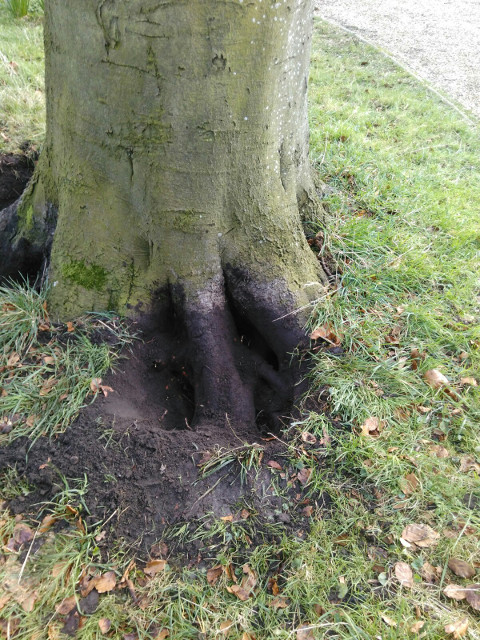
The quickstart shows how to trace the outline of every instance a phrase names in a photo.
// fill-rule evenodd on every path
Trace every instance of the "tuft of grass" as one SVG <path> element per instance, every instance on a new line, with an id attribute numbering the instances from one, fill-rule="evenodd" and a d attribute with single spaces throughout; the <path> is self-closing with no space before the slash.
<path id="1" fill-rule="evenodd" d="M 9 11 L 5 3 L 0 2 L 0 102 L 2 106 L 0 112 L 0 153 L 22 151 L 28 142 L 31 146 L 38 148 L 43 142 L 45 134 L 44 64 L 42 15 L 38 11 L 27 15 L 21 20 L 14 18 Z"/>
<path id="2" fill-rule="evenodd" d="M 0 444 L 24 436 L 34 441 L 41 435 L 51 435 L 65 430 L 85 404 L 92 401 L 99 390 L 95 381 L 101 378 L 116 362 L 120 348 L 132 340 L 126 328 L 118 319 L 92 314 L 66 325 L 55 325 L 48 317 L 45 289 L 38 292 L 26 285 L 12 283 L 0 289 Z M 94 341 L 93 337 L 100 333 L 109 339 L 108 343 Z"/>
<path id="3" fill-rule="evenodd" d="M 5 0 L 6 7 L 14 18 L 21 18 L 26 16 L 29 10 L 30 4 L 30 0 Z"/>

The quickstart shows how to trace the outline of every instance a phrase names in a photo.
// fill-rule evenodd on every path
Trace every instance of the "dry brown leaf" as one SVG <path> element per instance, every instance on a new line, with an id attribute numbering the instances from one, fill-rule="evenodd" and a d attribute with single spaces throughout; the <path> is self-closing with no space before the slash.
<path id="1" fill-rule="evenodd" d="M 22 590 L 14 595 L 14 598 L 26 613 L 32 612 L 34 608 L 35 602 L 39 594 L 35 591 Z"/>
<path id="2" fill-rule="evenodd" d="M 244 578 L 242 579 L 241 586 L 246 592 L 250 594 L 256 586 L 257 582 L 257 577 L 256 573 L 252 570 L 248 564 L 245 564 L 243 567 Z"/>
<path id="3" fill-rule="evenodd" d="M 444 629 L 446 633 L 450 635 L 453 634 L 454 640 L 461 638 L 466 635 L 468 629 L 469 623 L 468 618 L 464 618 L 447 625 L 446 625 Z"/>
<path id="4" fill-rule="evenodd" d="M 317 441 L 316 437 L 312 434 L 306 431 L 305 431 L 301 433 L 301 438 L 303 442 L 314 445 Z"/>
<path id="5" fill-rule="evenodd" d="M 409 630 L 412 633 L 417 633 L 424 627 L 425 623 L 425 621 L 423 621 L 419 620 L 412 625 Z"/>
<path id="6" fill-rule="evenodd" d="M 397 627 L 397 622 L 385 614 L 381 614 L 381 617 L 384 622 L 389 626 L 394 628 Z"/>
<path id="7" fill-rule="evenodd" d="M 7 542 L 6 548 L 10 551 L 15 552 L 19 551 L 21 547 L 27 544 L 32 541 L 34 537 L 34 533 L 32 529 L 27 525 L 23 523 L 17 523 L 14 528 L 12 538 Z"/>
<path id="8" fill-rule="evenodd" d="M 432 445 L 429 447 L 429 451 L 438 458 L 448 458 L 450 454 L 448 450 L 444 447 L 440 445 Z"/>
<path id="9" fill-rule="evenodd" d="M 51 514 L 47 514 L 42 520 L 42 521 L 38 530 L 40 534 L 46 533 L 53 525 L 56 521 L 56 518 Z"/>
<path id="10" fill-rule="evenodd" d="M 164 628 L 160 632 L 155 638 L 155 640 L 165 640 L 170 634 L 169 630 Z"/>
<path id="11" fill-rule="evenodd" d="M 42 360 L 44 364 L 48 364 L 47 365 L 56 363 L 55 362 L 55 358 L 52 356 L 43 356 Z"/>
<path id="12" fill-rule="evenodd" d="M 67 331 L 69 332 L 73 332 L 75 329 L 73 322 L 69 321 L 66 323 L 67 327 Z"/>
<path id="13" fill-rule="evenodd" d="M 405 496 L 410 496 L 415 492 L 419 485 L 419 481 L 414 473 L 408 473 L 405 477 L 400 479 L 399 484 L 401 490 Z"/>
<path id="14" fill-rule="evenodd" d="M 474 470 L 476 473 L 480 473 L 480 464 L 476 462 L 475 458 L 472 456 L 462 456 L 460 466 L 460 472 L 464 473 L 468 473 L 470 470 Z"/>
<path id="15" fill-rule="evenodd" d="M 313 631 L 310 625 L 306 624 L 300 626 L 297 630 L 296 635 L 296 640 L 314 640 L 314 636 Z"/>
<path id="16" fill-rule="evenodd" d="M 478 386 L 478 382 L 475 378 L 471 377 L 462 377 L 460 380 L 460 384 L 463 386 L 472 386 L 476 387 Z"/>
<path id="17" fill-rule="evenodd" d="M 425 372 L 424 377 L 425 382 L 431 387 L 435 389 L 445 388 L 450 384 L 448 378 L 437 369 L 432 369 Z"/>
<path id="18" fill-rule="evenodd" d="M 432 565 L 428 562 L 424 562 L 424 563 L 420 571 L 420 574 L 425 581 L 429 584 L 435 584 L 437 583 L 442 571 L 441 567 L 438 566 L 436 567 Z"/>
<path id="19" fill-rule="evenodd" d="M 255 637 L 245 632 L 242 635 L 241 640 L 255 640 Z"/>
<path id="20" fill-rule="evenodd" d="M 302 486 L 306 486 L 308 484 L 310 477 L 312 473 L 312 469 L 305 467 L 299 471 L 297 475 L 298 480 Z"/>
<path id="21" fill-rule="evenodd" d="M 145 574 L 151 577 L 155 576 L 158 573 L 164 571 L 167 564 L 166 560 L 162 559 L 154 559 L 149 561 L 143 570 Z"/>
<path id="22" fill-rule="evenodd" d="M 99 627 L 101 632 L 105 634 L 110 630 L 112 623 L 108 618 L 101 618 L 98 622 Z"/>
<path id="23" fill-rule="evenodd" d="M 375 417 L 370 417 L 360 426 L 361 431 L 360 435 L 367 437 L 374 437 L 378 436 L 383 429 L 383 423 L 379 418 Z"/>
<path id="24" fill-rule="evenodd" d="M 279 470 L 283 470 L 282 469 L 281 465 L 277 462 L 273 460 L 270 460 L 267 464 L 268 467 Z"/>
<path id="25" fill-rule="evenodd" d="M 402 533 L 402 538 L 408 542 L 413 544 L 418 547 L 423 548 L 431 547 L 437 545 L 440 535 L 428 525 L 424 524 L 417 524 L 413 523 L 405 527 Z"/>
<path id="26" fill-rule="evenodd" d="M 303 514 L 307 517 L 311 517 L 313 512 L 313 506 L 309 505 L 310 506 L 306 506 L 302 511 Z"/>
<path id="27" fill-rule="evenodd" d="M 341 344 L 341 340 L 342 336 L 335 333 L 332 328 L 330 324 L 327 323 L 315 329 L 310 335 L 310 339 L 315 340 L 320 339 L 324 340 L 334 346 L 338 346 Z"/>
<path id="28" fill-rule="evenodd" d="M 100 577 L 96 583 L 95 587 L 98 593 L 103 593 L 111 591 L 115 588 L 116 584 L 116 576 L 114 571 L 109 571 L 100 576 Z"/>
<path id="29" fill-rule="evenodd" d="M 222 633 L 226 636 L 229 634 L 233 626 L 233 622 L 231 620 L 227 620 L 221 623 L 219 628 Z"/>
<path id="30" fill-rule="evenodd" d="M 242 509 L 241 513 L 240 514 L 241 518 L 245 520 L 250 516 L 250 512 L 246 509 Z"/>
<path id="31" fill-rule="evenodd" d="M 77 600 L 76 596 L 71 596 L 64 599 L 56 608 L 56 613 L 60 615 L 67 615 L 75 608 L 77 604 Z"/>
<path id="32" fill-rule="evenodd" d="M 93 378 L 90 383 L 90 388 L 93 393 L 97 393 L 100 391 L 100 387 L 102 383 L 102 378 Z"/>
<path id="33" fill-rule="evenodd" d="M 452 584 L 448 584 L 443 590 L 444 595 L 450 598 L 458 601 L 466 598 L 465 588 L 458 585 Z"/>
<path id="34" fill-rule="evenodd" d="M 397 562 L 394 568 L 395 576 L 401 585 L 408 588 L 413 588 L 413 572 L 411 568 L 407 563 L 403 562 Z"/>
<path id="35" fill-rule="evenodd" d="M 47 380 L 44 383 L 39 392 L 39 395 L 43 397 L 44 396 L 48 395 L 52 390 L 58 383 L 58 382 L 59 381 L 52 377 Z"/>
<path id="36" fill-rule="evenodd" d="M 269 604 L 269 606 L 275 609 L 283 609 L 288 607 L 290 602 L 288 598 L 284 596 L 276 596 Z"/>
<path id="37" fill-rule="evenodd" d="M 476 583 L 477 584 L 472 584 L 468 585 L 465 589 L 466 593 L 466 599 L 468 603 L 471 607 L 477 611 L 480 611 L 480 584 Z"/>
<path id="38" fill-rule="evenodd" d="M 242 601 L 246 601 L 250 597 L 250 593 L 245 590 L 244 588 L 239 585 L 234 585 L 230 587 L 227 587 L 227 591 L 228 591 L 233 594 Z"/>
<path id="39" fill-rule="evenodd" d="M 450 558 L 448 562 L 448 566 L 451 571 L 456 575 L 463 578 L 472 578 L 476 572 L 473 566 L 466 562 L 462 560 L 454 558 Z"/>
<path id="40" fill-rule="evenodd" d="M 20 357 L 18 353 L 14 352 L 8 357 L 7 362 L 7 368 L 14 368 L 16 364 L 20 362 Z"/>
<path id="41" fill-rule="evenodd" d="M 223 566 L 221 565 L 217 565 L 207 571 L 207 581 L 209 585 L 214 585 L 218 580 L 222 574 L 223 572 Z"/>
<path id="42" fill-rule="evenodd" d="M 225 522 L 232 522 L 233 520 L 233 515 L 231 514 L 220 518 L 220 520 L 224 521 Z"/>

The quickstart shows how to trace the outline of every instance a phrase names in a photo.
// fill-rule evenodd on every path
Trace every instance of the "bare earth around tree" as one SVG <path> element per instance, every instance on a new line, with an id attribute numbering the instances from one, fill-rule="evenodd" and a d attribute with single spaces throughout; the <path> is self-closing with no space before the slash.
<path id="1" fill-rule="evenodd" d="M 480 116 L 480 69 L 478 62 L 480 55 L 480 4 L 474 0 L 444 0 L 435 2 L 429 0 L 368 0 L 317 0 L 317 15 L 349 30 L 389 53 L 404 66 L 418 75 L 443 93 L 452 98 L 476 115 Z"/>

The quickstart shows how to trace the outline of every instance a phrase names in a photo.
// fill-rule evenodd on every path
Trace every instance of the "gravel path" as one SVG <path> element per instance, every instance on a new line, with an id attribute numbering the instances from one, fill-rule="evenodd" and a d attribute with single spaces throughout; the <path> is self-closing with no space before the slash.
<path id="1" fill-rule="evenodd" d="M 317 0 L 317 14 L 331 22 L 347 29 L 387 52 L 404 66 L 425 80 L 432 86 L 478 116 L 480 115 L 480 0 Z"/>

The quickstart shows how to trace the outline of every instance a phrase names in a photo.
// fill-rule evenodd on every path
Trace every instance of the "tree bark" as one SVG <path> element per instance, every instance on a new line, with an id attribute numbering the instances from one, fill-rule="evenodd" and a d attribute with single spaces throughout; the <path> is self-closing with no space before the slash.
<path id="1" fill-rule="evenodd" d="M 255 419 L 255 387 L 246 371 L 254 367 L 260 380 L 275 394 L 292 399 L 295 376 L 289 368 L 290 354 L 304 338 L 304 309 L 322 290 L 327 281 L 305 240 L 301 222 L 301 212 L 320 216 L 308 156 L 307 83 L 312 23 L 312 0 L 48 0 L 45 15 L 47 138 L 32 186 L 18 207 L 16 241 L 39 245 L 38 236 L 51 238 L 52 219 L 59 213 L 49 267 L 51 315 L 66 317 L 88 310 L 111 309 L 160 321 L 170 307 L 184 328 L 190 346 L 197 420 L 218 420 L 227 413 L 234 421 Z M 259 348 L 247 352 L 239 337 L 247 324 Z"/>

